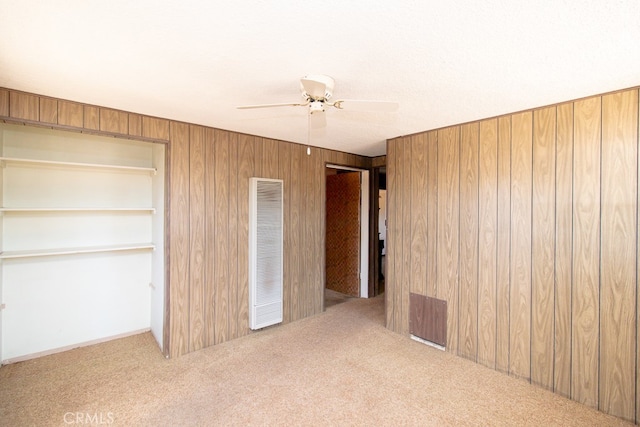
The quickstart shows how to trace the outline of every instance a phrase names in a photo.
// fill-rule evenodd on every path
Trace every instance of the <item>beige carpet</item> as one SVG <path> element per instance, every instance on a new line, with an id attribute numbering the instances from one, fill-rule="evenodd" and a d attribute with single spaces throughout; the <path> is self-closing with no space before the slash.
<path id="1" fill-rule="evenodd" d="M 595 411 L 531 385 L 392 333 L 383 327 L 384 309 L 382 299 L 352 299 L 328 308 L 323 314 L 294 323 L 265 330 L 246 337 L 171 360 L 163 359 L 149 333 L 41 358 L 0 368 L 0 424 L 8 426 L 52 425 L 92 424 L 169 426 L 182 425 L 280 425 L 284 426 L 305 425 L 457 425 L 560 426 L 627 425 L 620 420 Z"/>
<path id="2" fill-rule="evenodd" d="M 325 310 L 332 306 L 348 301 L 354 297 L 329 289 L 325 288 L 324 292 L 325 298 Z"/>

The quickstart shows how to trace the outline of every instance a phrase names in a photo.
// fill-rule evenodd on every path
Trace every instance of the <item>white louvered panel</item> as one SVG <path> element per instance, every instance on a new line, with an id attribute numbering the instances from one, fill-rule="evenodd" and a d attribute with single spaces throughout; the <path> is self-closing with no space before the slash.
<path id="1" fill-rule="evenodd" d="M 282 322 L 283 292 L 283 184 L 282 180 L 251 178 L 250 185 L 250 215 L 249 248 L 250 261 L 249 266 L 249 283 L 250 325 L 251 329 L 258 329 Z"/>

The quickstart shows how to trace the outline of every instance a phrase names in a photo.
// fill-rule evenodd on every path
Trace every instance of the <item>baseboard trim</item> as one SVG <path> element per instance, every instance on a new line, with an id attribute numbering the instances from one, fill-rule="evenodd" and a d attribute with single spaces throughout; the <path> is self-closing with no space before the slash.
<path id="1" fill-rule="evenodd" d="M 421 338 L 414 335 L 410 335 L 410 338 L 413 340 L 421 343 L 435 348 L 439 350 L 444 351 L 446 350 L 446 348 L 442 346 L 427 340 Z"/>
<path id="2" fill-rule="evenodd" d="M 2 361 L 1 365 L 5 365 L 20 362 L 45 356 L 71 350 L 77 348 L 89 346 L 117 339 L 136 335 L 150 331 L 150 328 L 145 328 L 143 329 L 137 330 L 93 340 L 52 349 L 3 360 Z"/>

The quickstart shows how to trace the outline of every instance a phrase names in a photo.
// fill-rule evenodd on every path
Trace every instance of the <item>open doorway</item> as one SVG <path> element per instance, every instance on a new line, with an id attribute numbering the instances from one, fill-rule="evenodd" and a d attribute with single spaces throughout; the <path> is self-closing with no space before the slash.
<path id="1" fill-rule="evenodd" d="M 355 297 L 369 297 L 369 171 L 334 165 L 327 165 L 326 172 L 326 222 L 325 257 L 326 261 L 325 270 L 325 308 Z"/>
<path id="2" fill-rule="evenodd" d="M 379 295 L 385 292 L 385 273 L 387 242 L 386 234 L 387 228 L 387 216 L 386 177 L 386 168 L 382 166 L 373 169 L 373 186 L 372 186 L 374 202 L 374 212 L 372 225 L 374 226 L 374 252 L 376 255 L 374 269 L 374 283 L 373 296 Z"/>

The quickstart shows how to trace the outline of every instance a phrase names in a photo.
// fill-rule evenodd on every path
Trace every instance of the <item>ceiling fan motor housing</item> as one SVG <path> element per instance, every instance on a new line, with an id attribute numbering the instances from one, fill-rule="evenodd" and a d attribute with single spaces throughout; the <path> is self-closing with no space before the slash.
<path id="1" fill-rule="evenodd" d="M 301 89 L 305 98 L 310 98 L 315 101 L 325 101 L 331 98 L 333 91 L 335 82 L 333 78 L 329 76 L 325 75 L 306 75 L 303 79 L 311 80 L 319 83 L 325 85 L 324 95 L 321 97 L 314 97 L 306 91 L 303 83 L 301 83 Z"/>

